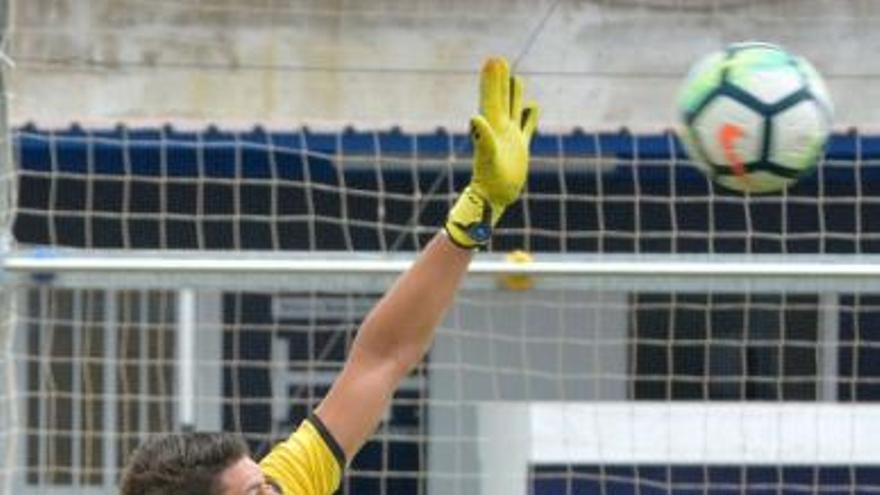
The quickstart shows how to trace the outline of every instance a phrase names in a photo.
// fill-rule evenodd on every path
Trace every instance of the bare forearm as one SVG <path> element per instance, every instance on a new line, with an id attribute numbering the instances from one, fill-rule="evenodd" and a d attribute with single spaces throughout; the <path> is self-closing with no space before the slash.
<path id="1" fill-rule="evenodd" d="M 454 245 L 442 234 L 438 234 L 428 245 L 413 264 L 396 282 L 365 319 L 360 328 L 343 371 L 316 412 L 346 454 L 347 460 L 352 457 L 375 428 L 401 379 L 422 359 L 433 338 L 435 328 L 452 302 L 456 290 L 466 272 L 472 253 Z"/>
<path id="2" fill-rule="evenodd" d="M 431 343 L 436 328 L 452 301 L 472 257 L 472 251 L 458 248 L 441 233 L 434 237 L 407 272 L 403 274 L 370 313 L 363 323 L 354 344 L 357 352 L 366 352 L 377 357 L 391 359 L 398 365 L 403 375 L 421 360 Z"/>

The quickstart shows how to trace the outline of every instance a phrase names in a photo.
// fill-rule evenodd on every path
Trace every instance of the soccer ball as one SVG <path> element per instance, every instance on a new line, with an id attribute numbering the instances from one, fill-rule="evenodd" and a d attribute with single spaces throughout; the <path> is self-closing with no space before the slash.
<path id="1" fill-rule="evenodd" d="M 769 193 L 784 189 L 812 170 L 821 157 L 831 126 L 832 104 L 821 76 L 809 62 L 788 52 L 781 47 L 766 43 L 747 42 L 733 44 L 700 60 L 692 67 L 680 91 L 678 107 L 683 123 L 679 135 L 690 157 L 720 185 L 735 191 L 753 193 Z"/>

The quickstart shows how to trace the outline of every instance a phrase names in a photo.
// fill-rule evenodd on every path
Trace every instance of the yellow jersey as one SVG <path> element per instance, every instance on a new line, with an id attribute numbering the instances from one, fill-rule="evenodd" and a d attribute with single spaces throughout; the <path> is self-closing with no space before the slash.
<path id="1" fill-rule="evenodd" d="M 268 481 L 283 495 L 330 495 L 336 491 L 339 486 L 345 463 L 344 452 L 317 416 L 313 414 L 308 417 L 287 440 L 275 446 L 260 462 L 260 466 Z"/>

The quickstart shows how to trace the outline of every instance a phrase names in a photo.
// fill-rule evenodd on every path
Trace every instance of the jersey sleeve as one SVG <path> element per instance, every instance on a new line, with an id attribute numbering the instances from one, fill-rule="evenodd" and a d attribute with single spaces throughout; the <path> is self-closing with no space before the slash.
<path id="1" fill-rule="evenodd" d="M 276 445 L 260 462 L 260 466 L 268 481 L 277 487 L 283 495 L 331 495 L 339 486 L 345 463 L 343 451 L 318 417 L 313 414 L 301 423 L 295 432 L 285 441 Z"/>

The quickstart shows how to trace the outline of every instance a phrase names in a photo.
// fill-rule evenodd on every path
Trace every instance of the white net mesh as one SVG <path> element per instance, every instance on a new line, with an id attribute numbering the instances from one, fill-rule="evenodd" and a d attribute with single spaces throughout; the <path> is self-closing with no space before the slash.
<path id="1" fill-rule="evenodd" d="M 429 358 L 404 382 L 378 432 L 350 467 L 342 493 L 537 493 L 567 495 L 594 493 L 723 493 L 727 491 L 789 493 L 874 493 L 880 490 L 880 468 L 876 468 L 879 408 L 870 404 L 880 394 L 880 342 L 872 330 L 880 314 L 876 296 L 852 293 L 691 291 L 661 285 L 640 290 L 553 288 L 553 277 L 534 277 L 535 288 L 524 291 L 493 289 L 494 279 L 472 278 L 442 325 Z M 198 429 L 240 431 L 259 455 L 320 401 L 338 372 L 358 322 L 381 293 L 384 277 L 348 275 L 338 281 L 346 290 L 327 289 L 335 284 L 302 282 L 278 286 L 255 275 L 238 277 L 238 289 L 196 289 L 188 299 L 157 275 L 148 289 L 125 288 L 124 275 L 114 275 L 113 288 L 66 288 L 72 279 L 22 283 L 15 292 L 18 303 L 10 354 L 16 419 L 3 430 L 14 441 L 4 471 L 15 493 L 111 493 L 125 455 L 151 432 L 178 431 L 186 424 Z M 191 356 L 180 353 L 183 314 L 192 315 Z M 189 313 L 180 311 L 182 300 L 194 305 Z"/>
<path id="2" fill-rule="evenodd" d="M 428 134 L 379 131 L 314 132 L 304 129 L 288 132 L 207 130 L 195 132 L 163 128 L 138 128 L 45 130 L 29 127 L 17 133 L 17 195 L 14 231 L 18 243 L 102 249 L 410 251 L 423 245 L 441 224 L 449 205 L 468 178 L 471 151 L 465 137 L 440 130 Z M 880 208 L 875 196 L 878 167 L 878 137 L 858 134 L 835 135 L 819 171 L 780 195 L 748 197 L 723 191 L 688 162 L 672 133 L 634 135 L 625 132 L 542 134 L 533 143 L 532 170 L 523 201 L 508 210 L 491 247 L 502 251 L 519 248 L 537 251 L 608 253 L 874 253 L 879 249 L 878 227 L 870 220 Z"/>
<path id="3" fill-rule="evenodd" d="M 445 322 L 430 358 L 402 387 L 385 423 L 346 477 L 346 493 L 539 493 L 572 495 L 597 491 L 703 493 L 773 489 L 789 492 L 877 491 L 876 451 L 860 439 L 873 437 L 873 407 L 851 404 L 878 400 L 880 372 L 874 364 L 880 344 L 870 331 L 877 314 L 871 262 L 840 277 L 820 270 L 877 250 L 871 216 L 874 136 L 837 136 L 820 173 L 781 197 L 743 198 L 722 193 L 679 158 L 671 135 L 587 134 L 543 135 L 536 143 L 535 170 L 524 202 L 511 211 L 492 246 L 499 251 L 523 245 L 573 268 L 586 252 L 600 255 L 599 267 L 622 262 L 615 256 L 639 254 L 643 265 L 660 255 L 687 261 L 700 252 L 735 266 L 741 254 L 774 253 L 781 266 L 814 256 L 801 275 L 768 282 L 758 268 L 733 281 L 718 275 L 712 283 L 671 272 L 622 285 L 612 275 L 563 278 L 540 289 L 518 293 L 469 287 Z M 149 433 L 191 427 L 242 432 L 258 454 L 280 437 L 322 397 L 337 372 L 356 324 L 385 286 L 367 274 L 337 290 L 327 277 L 310 286 L 306 274 L 281 273 L 265 284 L 266 272 L 246 260 L 298 259 L 317 254 L 332 261 L 359 259 L 361 251 L 412 251 L 434 233 L 468 160 L 462 136 L 373 132 L 351 133 L 183 133 L 169 129 L 44 131 L 34 128 L 17 133 L 18 185 L 15 231 L 19 243 L 52 245 L 15 258 L 35 266 L 62 263 L 81 252 L 100 262 L 135 253 L 142 263 L 177 256 L 183 268 L 216 256 L 241 266 L 232 274 L 221 270 L 176 274 L 172 265 L 108 276 L 95 267 L 64 276 L 47 267 L 19 280 L 8 326 L 7 388 L 11 401 L 4 473 L 12 490 L 112 492 L 124 456 Z M 193 360 L 181 359 L 184 329 L 194 328 Z M 195 286 L 193 311 L 182 313 L 180 287 Z"/>

